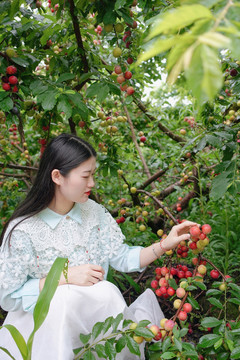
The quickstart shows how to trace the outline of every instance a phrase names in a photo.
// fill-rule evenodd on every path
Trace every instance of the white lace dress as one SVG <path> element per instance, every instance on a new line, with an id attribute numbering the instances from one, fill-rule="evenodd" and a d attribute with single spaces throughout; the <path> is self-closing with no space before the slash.
<path id="1" fill-rule="evenodd" d="M 80 346 L 79 333 L 88 334 L 96 322 L 103 321 L 109 316 L 117 316 L 120 312 L 124 314 L 125 318 L 130 318 L 136 321 L 147 319 L 156 324 L 160 321 L 163 315 L 153 292 L 149 289 L 144 293 L 128 308 L 118 288 L 106 280 L 109 264 L 117 270 L 125 272 L 140 271 L 140 252 L 142 248 L 138 246 L 129 246 L 123 243 L 124 237 L 118 225 L 104 207 L 89 199 L 86 203 L 80 204 L 76 203 L 70 212 L 64 216 L 56 213 L 47 208 L 37 215 L 23 221 L 13 230 L 10 245 L 5 241 L 9 232 L 20 219 L 13 220 L 7 230 L 0 253 L 0 306 L 9 313 L 4 324 L 11 324 L 17 327 L 27 340 L 33 328 L 33 318 L 32 313 L 39 294 L 39 280 L 47 275 L 56 257 L 67 257 L 69 261 L 69 267 L 88 263 L 101 265 L 105 271 L 105 280 L 91 286 L 62 285 L 58 287 L 50 306 L 50 310 L 42 326 L 36 333 L 33 346 L 32 360 L 72 360 L 74 356 L 72 349 Z M 7 348 L 16 360 L 22 360 L 19 352 L 6 329 L 0 329 L 0 346 Z M 119 354 L 118 359 L 137 359 L 126 351 Z M 10 359 L 0 350 L 0 360 Z"/>

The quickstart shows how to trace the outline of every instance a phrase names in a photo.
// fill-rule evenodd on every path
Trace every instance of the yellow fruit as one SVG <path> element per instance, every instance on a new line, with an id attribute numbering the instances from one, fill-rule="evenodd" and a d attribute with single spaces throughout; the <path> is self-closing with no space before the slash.
<path id="1" fill-rule="evenodd" d="M 164 253 L 169 256 L 173 254 L 173 250 L 169 250 Z"/>
<path id="2" fill-rule="evenodd" d="M 130 190 L 130 192 L 134 194 L 135 192 L 136 194 L 137 189 L 135 187 L 131 187 Z"/>
<path id="3" fill-rule="evenodd" d="M 115 47 L 117 48 L 114 48 L 112 53 L 114 57 L 115 57 L 117 58 L 121 56 L 122 52 L 122 51 L 119 47 Z"/>
<path id="4" fill-rule="evenodd" d="M 17 55 L 14 49 L 10 48 L 7 48 L 6 51 L 6 53 L 9 58 L 16 57 Z"/>
<path id="5" fill-rule="evenodd" d="M 116 32 L 119 33 L 123 32 L 124 28 L 124 25 L 120 23 L 118 23 L 114 25 L 115 29 Z"/>
<path id="6" fill-rule="evenodd" d="M 104 30 L 107 32 L 111 32 L 113 29 L 113 25 L 111 24 L 108 24 L 104 25 Z"/>
<path id="7" fill-rule="evenodd" d="M 139 226 L 140 231 L 145 231 L 146 230 L 146 226 L 142 224 L 142 225 Z"/>
<path id="8" fill-rule="evenodd" d="M 132 322 L 134 323 L 131 323 L 129 327 L 131 330 L 135 330 L 138 324 L 136 322 Z"/>
<path id="9" fill-rule="evenodd" d="M 142 213 L 143 216 L 147 216 L 148 214 L 148 212 L 144 210 Z"/>
<path id="10" fill-rule="evenodd" d="M 186 289 L 188 285 L 187 281 L 181 281 L 180 286 L 182 288 Z"/>
<path id="11" fill-rule="evenodd" d="M 179 309 L 180 306 L 182 301 L 180 299 L 176 299 L 173 304 L 173 305 L 175 309 Z"/>
<path id="12" fill-rule="evenodd" d="M 138 336 L 134 335 L 133 337 L 134 341 L 138 343 L 139 344 L 141 344 L 144 340 L 145 339 L 141 336 Z"/>
<path id="13" fill-rule="evenodd" d="M 164 230 L 160 229 L 157 231 L 157 234 L 160 238 L 163 234 L 163 231 Z"/>
<path id="14" fill-rule="evenodd" d="M 160 323 L 160 327 L 163 328 L 164 328 L 164 326 L 165 322 L 169 319 L 166 318 L 162 318 L 164 319 L 161 319 Z"/>
<path id="15" fill-rule="evenodd" d="M 223 283 L 219 286 L 219 288 L 221 291 L 225 291 L 227 288 L 227 284 L 225 282 Z"/>
<path id="16" fill-rule="evenodd" d="M 205 265 L 199 265 L 197 270 L 201 275 L 205 275 L 207 271 L 207 269 Z"/>

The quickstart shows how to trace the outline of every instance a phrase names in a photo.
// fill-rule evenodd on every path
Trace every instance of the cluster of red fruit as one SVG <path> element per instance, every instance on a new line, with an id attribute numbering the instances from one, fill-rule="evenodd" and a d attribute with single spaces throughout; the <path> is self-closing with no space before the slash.
<path id="1" fill-rule="evenodd" d="M 167 298 L 174 295 L 176 291 L 170 286 L 168 280 L 171 279 L 175 278 L 177 284 L 181 278 L 185 278 L 192 277 L 192 273 L 186 265 L 181 265 L 179 264 L 175 267 L 171 267 L 170 270 L 166 267 L 164 265 L 161 269 L 161 267 L 158 267 L 155 269 L 156 275 L 155 279 L 151 281 L 151 287 L 156 290 L 155 291 L 156 295 L 160 297 Z"/>
<path id="2" fill-rule="evenodd" d="M 207 236 L 211 231 L 211 227 L 209 224 L 205 224 L 201 226 L 201 228 L 197 226 L 193 226 L 190 230 L 191 240 L 189 243 L 189 248 L 194 252 L 192 253 L 196 254 L 202 251 L 209 243 L 209 239 Z"/>
<path id="3" fill-rule="evenodd" d="M 177 249 L 177 257 L 184 258 L 186 258 L 188 255 L 189 248 L 186 244 L 185 241 L 182 241 L 178 244 Z"/>
<path id="4" fill-rule="evenodd" d="M 117 224 L 124 223 L 126 219 L 124 218 L 126 217 L 122 216 L 121 217 L 116 219 Z"/>
<path id="5" fill-rule="evenodd" d="M 8 131 L 9 131 L 10 134 L 11 132 L 10 138 L 12 146 L 13 145 L 21 143 L 19 142 L 21 141 L 16 141 L 16 142 L 13 140 L 18 140 L 17 130 L 18 132 L 16 124 L 12 124 L 12 126 L 10 127 Z"/>
<path id="6" fill-rule="evenodd" d="M 18 88 L 17 83 L 18 85 L 18 79 L 15 75 L 17 72 L 17 68 L 14 66 L 8 66 L 6 70 L 6 75 L 2 76 L 2 88 L 6 91 L 10 91 L 10 89 L 13 93 L 17 93 L 18 92 Z"/>
<path id="7" fill-rule="evenodd" d="M 121 67 L 120 65 L 116 65 L 114 69 L 115 73 L 119 76 L 117 76 L 117 81 L 120 85 L 121 92 L 122 91 L 127 91 L 125 92 L 129 95 L 132 95 L 134 92 L 135 91 L 133 87 L 128 85 L 127 81 L 131 79 L 132 77 L 132 73 L 129 71 L 127 71 L 123 72 Z"/>
<path id="8" fill-rule="evenodd" d="M 40 152 L 41 154 L 42 155 L 46 147 L 47 142 L 46 139 L 43 138 L 38 140 L 39 144 L 41 144 Z"/>
<path id="9" fill-rule="evenodd" d="M 55 4 L 54 8 L 52 7 L 51 0 L 48 0 L 48 7 L 50 8 L 52 13 L 56 12 L 58 10 L 59 6 L 59 4 Z"/>
<path id="10" fill-rule="evenodd" d="M 186 122 L 190 125 L 191 129 L 192 128 L 196 126 L 195 118 L 192 116 L 188 117 L 185 117 L 184 120 Z"/>

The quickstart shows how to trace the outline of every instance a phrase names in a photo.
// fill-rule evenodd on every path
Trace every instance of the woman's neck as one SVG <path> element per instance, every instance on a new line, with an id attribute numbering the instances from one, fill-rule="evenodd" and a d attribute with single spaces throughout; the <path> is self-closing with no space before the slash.
<path id="1" fill-rule="evenodd" d="M 57 213 L 61 215 L 64 215 L 68 213 L 73 207 L 75 203 L 70 201 L 65 201 L 63 202 L 59 201 L 55 196 L 48 206 L 48 208 Z"/>

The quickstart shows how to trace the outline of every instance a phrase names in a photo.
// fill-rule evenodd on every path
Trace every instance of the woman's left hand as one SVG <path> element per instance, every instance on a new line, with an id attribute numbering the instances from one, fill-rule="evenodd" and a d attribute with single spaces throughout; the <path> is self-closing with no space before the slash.
<path id="1" fill-rule="evenodd" d="M 167 251 L 172 249 L 176 247 L 181 241 L 190 239 L 190 235 L 189 232 L 192 226 L 200 226 L 200 225 L 194 222 L 188 221 L 183 221 L 182 223 L 177 225 L 173 226 L 169 234 L 166 238 L 161 240 L 162 248 Z"/>

